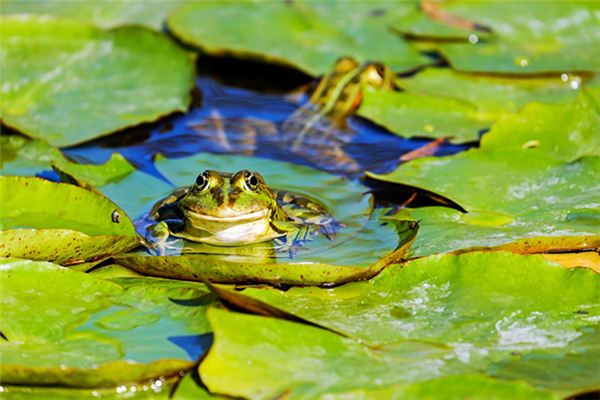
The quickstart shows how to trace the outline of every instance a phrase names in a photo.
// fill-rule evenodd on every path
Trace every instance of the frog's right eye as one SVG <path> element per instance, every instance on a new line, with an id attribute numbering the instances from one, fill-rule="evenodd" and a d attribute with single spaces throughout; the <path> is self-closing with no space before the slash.
<path id="1" fill-rule="evenodd" d="M 196 186 L 196 190 L 202 191 L 207 189 L 209 186 L 209 178 L 208 173 L 209 172 L 205 171 L 202 174 L 198 175 L 195 182 Z"/>

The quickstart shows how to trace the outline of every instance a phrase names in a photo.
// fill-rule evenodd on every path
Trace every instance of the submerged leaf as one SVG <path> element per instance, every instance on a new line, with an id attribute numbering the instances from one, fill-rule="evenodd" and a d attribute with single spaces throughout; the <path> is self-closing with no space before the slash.
<path id="1" fill-rule="evenodd" d="M 31 137 L 42 138 L 57 146 L 73 145 L 127 127 L 154 120 L 171 112 L 186 110 L 190 100 L 190 92 L 194 82 L 194 64 L 191 56 L 163 35 L 140 27 L 124 27 L 106 31 L 74 21 L 37 16 L 2 16 L 3 40 L 0 46 L 0 62 L 3 66 L 3 94 L 0 106 L 3 123 Z"/>

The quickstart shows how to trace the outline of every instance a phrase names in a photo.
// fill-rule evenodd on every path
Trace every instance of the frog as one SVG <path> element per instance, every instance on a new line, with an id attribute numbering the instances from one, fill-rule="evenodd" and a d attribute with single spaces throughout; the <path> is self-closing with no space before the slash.
<path id="1" fill-rule="evenodd" d="M 359 169 L 358 164 L 347 155 L 342 148 L 342 144 L 351 140 L 347 127 L 347 118 L 355 113 L 362 101 L 364 89 L 368 86 L 388 90 L 397 90 L 394 80 L 394 73 L 383 63 L 370 61 L 361 63 L 350 57 L 341 57 L 336 62 L 331 73 L 322 77 L 311 94 L 307 102 L 297 109 L 282 125 L 283 134 L 291 135 L 293 139 L 291 145 L 292 152 L 311 155 L 305 148 L 316 148 L 315 157 L 337 163 L 341 163 L 347 165 L 345 169 L 356 173 Z"/>
<path id="2" fill-rule="evenodd" d="M 322 233 L 332 241 L 340 225 L 330 216 L 325 206 L 310 197 L 281 190 L 276 190 L 269 187 L 260 173 L 244 169 L 233 173 L 210 170 L 205 170 L 197 176 L 193 185 L 177 188 L 166 197 L 155 203 L 149 214 L 150 220 L 157 222 L 147 227 L 146 241 L 148 246 L 160 255 L 164 255 L 177 240 L 168 241 L 170 236 L 215 246 L 240 246 L 270 241 L 277 239 L 279 247 L 291 246 L 298 241 L 306 241 L 314 234 Z"/>

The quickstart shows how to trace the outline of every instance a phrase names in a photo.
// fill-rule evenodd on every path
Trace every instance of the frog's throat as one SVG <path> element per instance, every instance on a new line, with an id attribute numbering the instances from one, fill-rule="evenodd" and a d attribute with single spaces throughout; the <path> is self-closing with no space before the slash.
<path id="1" fill-rule="evenodd" d="M 217 217 L 194 213 L 187 213 L 186 225 L 188 233 L 184 235 L 187 237 L 193 232 L 194 240 L 207 243 L 225 245 L 231 245 L 251 243 L 268 240 L 282 235 L 271 228 L 269 210 L 266 209 L 243 215 L 232 217 Z"/>

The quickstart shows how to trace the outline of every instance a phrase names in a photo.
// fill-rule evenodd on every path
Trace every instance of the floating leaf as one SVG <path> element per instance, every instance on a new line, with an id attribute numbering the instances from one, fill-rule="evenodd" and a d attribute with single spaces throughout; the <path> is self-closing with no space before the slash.
<path id="1" fill-rule="evenodd" d="M 73 1 L 51 0 L 2 0 L 1 14 L 44 14 L 71 18 L 92 23 L 100 27 L 109 28 L 126 24 L 145 25 L 160 31 L 163 27 L 167 14 L 184 0 L 153 1 L 150 6 L 144 2 L 124 0 L 113 0 L 109 2 L 99 1 Z"/>
<path id="2" fill-rule="evenodd" d="M 397 135 L 404 137 L 450 137 L 452 142 L 460 143 L 478 140 L 480 131 L 490 126 L 493 121 L 490 117 L 478 112 L 477 108 L 473 105 L 454 99 L 407 92 L 397 92 L 367 87 L 364 92 L 364 98 L 357 114 L 371 120 L 385 127 Z"/>
<path id="3" fill-rule="evenodd" d="M 152 390 L 161 391 L 164 377 L 174 376 L 182 370 L 189 368 L 210 342 L 209 327 L 204 316 L 204 305 L 211 303 L 212 296 L 203 284 L 165 281 L 153 278 L 120 278 L 113 283 L 49 263 L 15 259 L 0 260 L 3 311 L 1 319 L 2 331 L 7 340 L 0 342 L 3 363 L 0 367 L 4 384 L 33 385 L 62 385 L 80 387 L 101 387 L 142 382 L 152 385 Z"/>
<path id="4" fill-rule="evenodd" d="M 562 163 L 537 150 L 525 149 L 486 151 L 475 149 L 454 156 L 418 159 L 402 165 L 395 171 L 386 175 L 368 174 L 373 178 L 393 183 L 399 183 L 436 192 L 455 201 L 467 210 L 466 214 L 455 210 L 438 207 L 429 207 L 402 210 L 395 218 L 421 220 L 421 230 L 412 248 L 412 256 L 420 256 L 462 249 L 498 247 L 524 253 L 596 248 L 600 243 L 600 235 L 597 228 L 600 216 L 596 193 L 600 190 L 600 157 L 585 157 L 569 164 Z"/>
<path id="5" fill-rule="evenodd" d="M 59 263 L 71 263 L 127 251 L 139 245 L 138 239 L 133 223 L 121 209 L 102 195 L 72 185 L 52 182 L 37 178 L 0 176 L 0 228 L 2 232 L 0 239 L 0 257 L 17 257 L 55 261 Z"/>
<path id="6" fill-rule="evenodd" d="M 195 46 L 212 55 L 229 55 L 292 66 L 312 75 L 327 73 L 338 57 L 351 55 L 362 61 L 375 60 L 384 62 L 396 71 L 407 71 L 429 62 L 423 55 L 388 28 L 389 23 L 405 13 L 411 12 L 415 3 L 395 2 L 343 3 L 329 2 L 230 2 L 226 3 L 196 2 L 185 4 L 171 14 L 168 19 L 169 29 L 183 42 Z"/>
<path id="7" fill-rule="evenodd" d="M 215 343 L 200 367 L 201 378 L 211 392 L 256 399 L 275 398 L 284 394 L 294 399 L 335 398 L 357 398 L 364 393 L 364 398 L 422 398 L 418 394 L 435 393 L 442 386 L 445 397 L 461 396 L 471 384 L 477 382 L 483 385 L 483 392 L 496 390 L 505 395 L 519 393 L 534 398 L 552 398 L 551 394 L 538 391 L 522 382 L 510 383 L 499 382 L 495 384 L 487 377 L 466 375 L 437 380 L 426 381 L 447 374 L 461 373 L 458 369 L 450 370 L 443 358 L 449 354 L 447 348 L 433 344 L 405 341 L 384 349 L 372 349 L 352 340 L 315 327 L 275 319 L 228 312 L 212 308 L 207 314 L 215 333 Z"/>
<path id="8" fill-rule="evenodd" d="M 463 0 L 443 3 L 439 6 L 443 12 L 491 28 L 493 35 L 484 34 L 480 40 L 479 33 L 469 30 L 464 30 L 465 43 L 439 42 L 438 47 L 455 69 L 466 71 L 476 71 L 510 73 L 529 73 L 583 71 L 599 71 L 600 56 L 596 48 L 600 37 L 596 28 L 600 22 L 598 3 L 593 1 L 574 2 L 568 1 L 555 1 L 550 8 L 545 2 L 534 2 L 522 3 L 518 2 L 500 3 L 493 1 L 483 1 L 475 2 Z M 440 23 L 432 20 L 430 28 L 423 19 L 414 19 L 417 25 L 413 32 L 410 25 L 398 26 L 403 31 L 430 39 L 438 37 L 444 39 L 457 37 L 458 29 L 440 29 Z"/>
<path id="9" fill-rule="evenodd" d="M 161 34 L 141 27 L 126 27 L 105 31 L 75 21 L 31 16 L 2 16 L 0 20 L 3 26 L 3 39 L 0 49 L 0 62 L 3 66 L 3 94 L 0 106 L 3 123 L 31 137 L 43 138 L 55 146 L 73 145 L 130 126 L 153 120 L 172 112 L 186 110 L 190 100 L 190 91 L 194 84 L 194 64 L 191 56 Z"/>
<path id="10" fill-rule="evenodd" d="M 401 78 L 396 81 L 400 87 L 412 93 L 424 95 L 449 98 L 467 103 L 477 108 L 478 112 L 490 119 L 496 120 L 503 115 L 520 111 L 524 106 L 533 101 L 554 104 L 571 103 L 581 91 L 582 86 L 595 86 L 596 82 L 584 80 L 581 76 L 570 74 L 557 75 L 549 77 L 544 76 L 520 77 L 501 75 L 474 74 L 455 71 L 448 68 L 428 68 L 408 78 Z"/>
<path id="11" fill-rule="evenodd" d="M 570 104 L 550 105 L 535 103 L 530 104 L 519 114 L 503 118 L 492 127 L 490 131 L 483 136 L 481 143 L 481 149 L 518 149 L 533 147 L 544 153 L 565 161 L 569 162 L 585 155 L 593 155 L 600 156 L 600 103 L 589 93 L 584 90 L 576 100 Z"/>
<path id="12" fill-rule="evenodd" d="M 593 387 L 594 369 L 574 385 L 581 363 L 591 363 L 595 358 L 597 345 L 590 342 L 591 330 L 600 327 L 600 276 L 592 271 L 583 269 L 567 270 L 538 256 L 526 256 L 503 252 L 474 252 L 460 255 L 432 256 L 411 261 L 402 266 L 390 267 L 368 282 L 355 282 L 331 289 L 311 288 L 291 288 L 285 291 L 268 288 L 246 288 L 241 294 L 263 302 L 282 311 L 371 345 L 387 354 L 389 347 L 406 340 L 422 340 L 452 349 L 435 371 L 450 372 L 443 365 L 453 366 L 458 371 L 485 371 L 493 377 L 501 364 L 526 365 L 535 356 L 539 361 L 552 359 L 563 364 L 563 379 L 557 380 L 541 371 L 521 369 L 518 378 L 565 395 Z M 215 327 L 216 342 L 218 349 L 219 331 Z"/>

